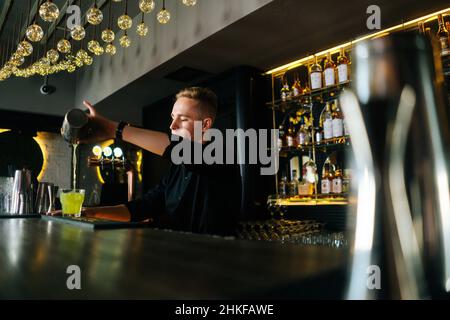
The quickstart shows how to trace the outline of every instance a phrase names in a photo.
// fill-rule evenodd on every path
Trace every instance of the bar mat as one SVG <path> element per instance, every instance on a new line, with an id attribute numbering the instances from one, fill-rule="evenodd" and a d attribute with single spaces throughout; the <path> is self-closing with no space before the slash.
<path id="1" fill-rule="evenodd" d="M 135 228 L 148 227 L 150 224 L 139 222 L 124 222 L 107 220 L 88 217 L 71 218 L 67 217 L 55 216 L 51 216 L 43 215 L 42 218 L 43 220 L 54 221 L 73 225 L 85 228 L 94 229 L 110 229 L 131 228 Z"/>
<path id="2" fill-rule="evenodd" d="M 6 219 L 23 218 L 41 218 L 41 215 L 39 214 L 14 214 L 4 213 L 0 213 L 0 219 Z"/>

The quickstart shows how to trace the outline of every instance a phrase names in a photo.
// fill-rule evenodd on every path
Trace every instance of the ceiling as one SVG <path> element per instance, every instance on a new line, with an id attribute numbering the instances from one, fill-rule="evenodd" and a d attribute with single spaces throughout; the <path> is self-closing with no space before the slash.
<path id="1" fill-rule="evenodd" d="M 369 5 L 373 4 L 373 0 L 348 0 L 344 1 L 326 0 L 315 1 L 311 0 L 274 0 L 274 1 L 207 38 L 114 93 L 109 97 L 98 103 L 98 107 L 121 105 L 125 100 L 130 107 L 140 108 L 164 97 L 191 83 L 166 79 L 166 75 L 175 71 L 183 66 L 200 69 L 214 75 L 238 65 L 249 65 L 264 71 L 368 33 L 366 26 L 366 10 Z M 448 7 L 448 0 L 431 0 L 427 1 L 415 0 L 380 0 L 376 2 L 381 9 L 382 29 L 422 15 Z M 15 24 L 21 14 L 27 13 L 27 0 L 0 0 L 0 19 L 7 5 L 11 3 L 0 37 L 3 49 L 9 36 L 13 34 Z M 120 3 L 112 3 L 115 18 L 124 11 L 124 1 Z M 134 16 L 138 13 L 137 0 L 129 0 L 129 15 Z M 91 6 L 93 1 L 82 0 L 82 11 Z M 69 0 L 53 0 L 59 7 Z M 126 97 L 134 96 L 132 106 Z M 103 11 L 106 17 L 108 5 Z M 103 29 L 108 22 L 104 19 Z M 34 3 L 39 0 L 30 0 Z M 158 88 L 150 91 L 149 88 Z"/>

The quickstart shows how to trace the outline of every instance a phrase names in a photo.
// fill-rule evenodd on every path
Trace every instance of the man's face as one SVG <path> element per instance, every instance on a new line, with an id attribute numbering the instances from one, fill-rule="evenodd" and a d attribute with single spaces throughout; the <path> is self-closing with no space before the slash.
<path id="1" fill-rule="evenodd" d="M 194 140 L 194 121 L 200 121 L 202 120 L 197 112 L 198 108 L 198 101 L 189 98 L 181 97 L 175 103 L 173 107 L 171 115 L 172 121 L 170 127 L 171 133 L 182 137 L 185 139 Z"/>

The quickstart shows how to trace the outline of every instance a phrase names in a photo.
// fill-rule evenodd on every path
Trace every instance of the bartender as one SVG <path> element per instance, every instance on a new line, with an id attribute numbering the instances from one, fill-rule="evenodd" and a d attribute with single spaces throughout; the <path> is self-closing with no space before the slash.
<path id="1" fill-rule="evenodd" d="M 194 87 L 181 90 L 176 96 L 176 100 L 172 108 L 170 130 L 172 135 L 180 137 L 179 142 L 171 141 L 166 133 L 135 127 L 125 122 L 116 122 L 106 118 L 98 113 L 96 109 L 87 101 L 82 102 L 90 110 L 89 119 L 89 133 L 78 142 L 83 143 L 93 143 L 113 138 L 122 140 L 170 160 L 171 164 L 169 170 L 159 183 L 144 195 L 142 199 L 115 206 L 106 207 L 84 208 L 85 216 L 121 221 L 140 221 L 151 220 L 155 227 L 198 233 L 224 235 L 234 235 L 240 208 L 240 182 L 239 166 L 233 165 L 172 163 L 171 151 L 178 143 L 187 142 L 194 144 L 200 144 L 203 149 L 207 144 L 203 138 L 205 132 L 212 127 L 217 114 L 217 95 L 207 88 Z M 199 141 L 194 141 L 194 121 L 201 121 L 201 132 Z"/>

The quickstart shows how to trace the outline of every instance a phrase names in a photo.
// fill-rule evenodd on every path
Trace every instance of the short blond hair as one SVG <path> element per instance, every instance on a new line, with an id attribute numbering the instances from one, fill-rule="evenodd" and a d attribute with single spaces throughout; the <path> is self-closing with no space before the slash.
<path id="1" fill-rule="evenodd" d="M 198 110 L 201 117 L 211 117 L 213 121 L 215 120 L 217 113 L 218 106 L 217 95 L 211 90 L 207 88 L 199 87 L 189 87 L 191 88 L 186 88 L 178 92 L 175 99 L 184 98 L 188 98 L 199 101 L 200 110 Z"/>

